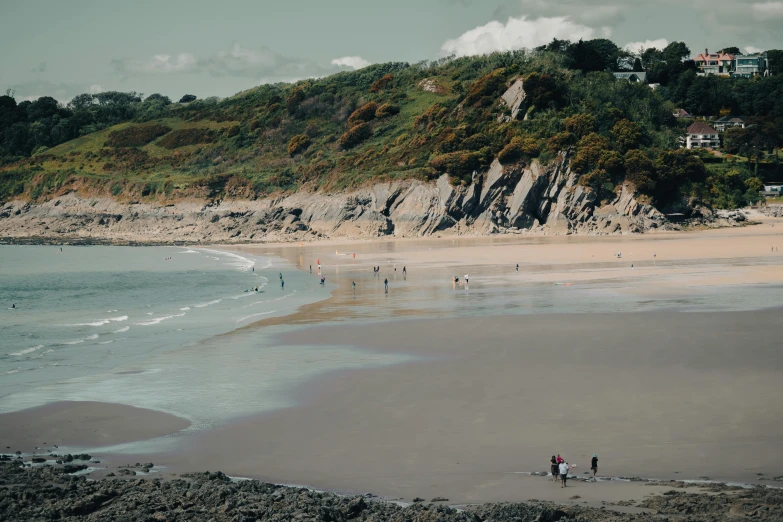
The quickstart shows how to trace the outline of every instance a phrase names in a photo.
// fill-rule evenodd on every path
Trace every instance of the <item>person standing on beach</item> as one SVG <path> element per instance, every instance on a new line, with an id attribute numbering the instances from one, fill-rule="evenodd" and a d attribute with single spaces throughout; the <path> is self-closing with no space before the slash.
<path id="1" fill-rule="evenodd" d="M 558 455 L 557 453 L 556 461 L 558 465 L 559 465 L 564 462 L 564 460 L 559 453 Z"/>
<path id="2" fill-rule="evenodd" d="M 352 282 L 352 288 L 355 294 L 355 290 L 356 286 L 355 282 L 356 281 Z"/>
<path id="3" fill-rule="evenodd" d="M 385 288 L 385 290 L 388 294 L 388 279 L 385 279 L 384 282 Z"/>
<path id="4" fill-rule="evenodd" d="M 550 469 L 552 476 L 552 481 L 557 481 L 559 477 L 559 469 L 557 461 L 555 456 L 553 455 L 551 458 L 550 465 Z"/>
<path id="5" fill-rule="evenodd" d="M 598 466 L 598 461 L 597 454 L 594 454 L 591 460 L 591 468 L 590 468 L 593 473 L 593 479 L 595 482 Z"/>
<path id="6" fill-rule="evenodd" d="M 406 266 L 404 266 L 402 271 L 403 273 L 403 275 L 407 275 L 407 271 Z"/>
<path id="7" fill-rule="evenodd" d="M 465 274 L 465 284 L 467 285 L 469 282 L 469 278 L 468 274 Z"/>
<path id="8" fill-rule="evenodd" d="M 520 271 L 519 270 L 519 265 L 517 262 L 516 267 L 516 272 Z"/>
<path id="9" fill-rule="evenodd" d="M 561 483 L 561 488 L 566 487 L 567 477 L 569 468 L 568 464 L 564 461 L 563 461 L 559 464 L 559 468 Z"/>
<path id="10" fill-rule="evenodd" d="M 284 280 L 281 279 L 281 289 L 284 289 Z"/>

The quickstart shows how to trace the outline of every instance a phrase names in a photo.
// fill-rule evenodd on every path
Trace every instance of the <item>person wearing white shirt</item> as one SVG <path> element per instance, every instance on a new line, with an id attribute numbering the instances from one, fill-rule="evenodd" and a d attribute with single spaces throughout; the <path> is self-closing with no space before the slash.
<path id="1" fill-rule="evenodd" d="M 561 481 L 561 488 L 566 487 L 567 473 L 568 475 L 569 466 L 567 462 L 563 461 L 559 466 L 559 469 Z"/>

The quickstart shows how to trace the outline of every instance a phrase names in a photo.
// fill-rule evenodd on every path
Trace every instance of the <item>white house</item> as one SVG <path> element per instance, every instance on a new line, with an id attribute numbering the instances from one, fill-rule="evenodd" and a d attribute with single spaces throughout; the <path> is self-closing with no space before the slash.
<path id="1" fill-rule="evenodd" d="M 686 146 L 688 149 L 707 148 L 716 149 L 720 147 L 720 139 L 717 131 L 709 125 L 703 122 L 695 122 L 688 127 L 686 131 Z"/>
<path id="2" fill-rule="evenodd" d="M 737 127 L 744 128 L 746 127 L 746 122 L 743 118 L 739 117 L 730 117 L 726 116 L 718 119 L 713 122 L 714 129 L 720 132 L 723 132 L 731 128 Z"/>

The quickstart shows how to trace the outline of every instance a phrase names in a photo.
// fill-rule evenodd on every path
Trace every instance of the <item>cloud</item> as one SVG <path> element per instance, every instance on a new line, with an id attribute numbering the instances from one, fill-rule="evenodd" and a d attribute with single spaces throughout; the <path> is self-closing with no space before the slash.
<path id="1" fill-rule="evenodd" d="M 98 94 L 104 92 L 105 90 L 101 85 L 97 84 L 93 84 L 89 86 L 89 93 L 92 94 Z"/>
<path id="2" fill-rule="evenodd" d="M 760 53 L 764 50 L 763 49 L 753 46 L 747 46 L 745 47 L 744 48 L 746 52 L 746 53 L 751 54 Z"/>
<path id="3" fill-rule="evenodd" d="M 95 93 L 93 88 L 101 86 L 95 85 L 72 83 L 55 83 L 43 80 L 35 80 L 9 86 L 15 92 L 15 99 L 19 102 L 27 100 L 32 101 L 44 96 L 49 96 L 64 104 L 70 101 L 77 95 L 85 93 Z"/>
<path id="4" fill-rule="evenodd" d="M 166 74 L 189 72 L 194 72 L 197 66 L 195 57 L 190 53 L 183 52 L 175 55 L 165 54 L 158 54 L 145 59 L 123 59 L 113 60 L 112 63 L 117 71 L 127 75 L 143 75 Z"/>
<path id="5" fill-rule="evenodd" d="M 752 6 L 752 10 L 754 17 L 758 20 L 783 19 L 783 1 L 774 2 L 754 3 Z"/>
<path id="6" fill-rule="evenodd" d="M 534 20 L 523 16 L 518 18 L 510 17 L 505 24 L 498 21 L 493 21 L 468 31 L 454 39 L 448 40 L 441 46 L 441 53 L 445 56 L 451 55 L 464 56 L 487 54 L 497 51 L 505 51 L 532 48 L 549 43 L 553 38 L 574 40 L 585 39 L 592 39 L 596 33 L 593 28 L 575 23 L 566 17 L 539 18 Z"/>
<path id="7" fill-rule="evenodd" d="M 363 68 L 372 64 L 368 61 L 359 56 L 344 56 L 346 57 L 337 58 L 330 61 L 332 65 L 340 66 L 349 67 L 355 70 Z"/>
<path id="8" fill-rule="evenodd" d="M 640 52 L 645 49 L 654 48 L 662 50 L 669 44 L 668 40 L 664 38 L 658 38 L 660 39 L 631 42 L 627 44 L 622 48 L 630 52 Z"/>
<path id="9" fill-rule="evenodd" d="M 251 78 L 263 83 L 286 82 L 324 76 L 349 69 L 356 69 L 367 66 L 371 63 L 358 56 L 348 56 L 332 60 L 331 64 L 323 65 L 311 59 L 294 58 L 285 56 L 268 47 L 247 48 L 234 41 L 230 48 L 217 51 L 210 56 L 199 58 L 190 53 L 181 53 L 176 55 L 160 54 L 145 59 L 129 58 L 112 60 L 116 72 L 125 76 L 185 74 L 197 73 L 208 74 L 214 77 L 236 77 Z"/>
<path id="10" fill-rule="evenodd" d="M 47 63 L 45 62 L 40 62 L 37 66 L 31 69 L 31 72 L 37 73 L 41 73 L 45 72 L 47 67 Z"/>

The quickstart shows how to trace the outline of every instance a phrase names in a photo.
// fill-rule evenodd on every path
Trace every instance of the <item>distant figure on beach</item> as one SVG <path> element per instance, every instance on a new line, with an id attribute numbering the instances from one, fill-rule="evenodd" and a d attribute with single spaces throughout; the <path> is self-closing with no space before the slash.
<path id="1" fill-rule="evenodd" d="M 619 250 L 617 256 L 618 259 L 622 258 L 622 254 Z"/>
<path id="2" fill-rule="evenodd" d="M 557 481 L 559 477 L 559 467 L 555 456 L 554 455 L 551 457 L 550 466 L 550 470 L 552 475 L 552 479 L 553 481 Z"/>
<path id="3" fill-rule="evenodd" d="M 282 273 L 280 273 L 279 276 L 280 280 L 284 279 L 283 278 Z"/>
<path id="4" fill-rule="evenodd" d="M 405 276 L 407 273 L 407 271 L 406 266 L 404 266 L 402 271 Z"/>
<path id="5" fill-rule="evenodd" d="M 568 464 L 564 461 L 559 464 L 559 469 L 561 481 L 561 488 L 566 487 L 567 477 L 569 468 Z"/>
<path id="6" fill-rule="evenodd" d="M 520 271 L 519 270 L 519 265 L 517 262 L 516 267 L 516 272 Z"/>
<path id="7" fill-rule="evenodd" d="M 251 267 L 251 271 L 254 272 L 254 267 L 255 266 Z"/>
<path id="8" fill-rule="evenodd" d="M 16 308 L 15 304 L 12 304 L 11 308 L 14 309 Z"/>
<path id="9" fill-rule="evenodd" d="M 388 279 L 385 279 L 384 282 L 385 287 L 385 291 L 388 292 Z"/>
<path id="10" fill-rule="evenodd" d="M 469 282 L 469 278 L 468 274 L 465 274 L 464 279 L 465 277 L 465 284 L 467 285 Z"/>
<path id="11" fill-rule="evenodd" d="M 356 257 L 356 255 L 354 252 L 353 254 L 353 259 L 357 258 Z"/>
<path id="12" fill-rule="evenodd" d="M 325 285 L 325 277 L 323 276 L 321 276 L 320 283 L 321 285 Z"/>
<path id="13" fill-rule="evenodd" d="M 355 281 L 353 282 L 352 283 L 352 288 L 355 293 L 356 284 Z"/>
<path id="14" fill-rule="evenodd" d="M 309 265 L 309 272 L 312 273 L 312 265 Z"/>
<path id="15" fill-rule="evenodd" d="M 632 270 L 634 268 L 634 264 L 632 262 L 631 266 Z"/>
<path id="16" fill-rule="evenodd" d="M 281 279 L 281 288 L 284 288 L 284 280 Z"/>
<path id="17" fill-rule="evenodd" d="M 558 455 L 557 453 L 556 461 L 558 465 L 564 462 L 564 460 L 559 453 Z"/>
<path id="18" fill-rule="evenodd" d="M 593 473 L 593 479 L 595 482 L 598 466 L 598 461 L 597 454 L 594 454 L 591 460 L 591 468 L 590 468 Z"/>

